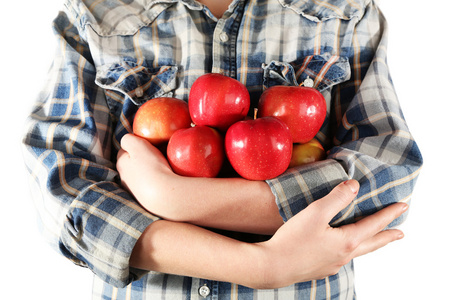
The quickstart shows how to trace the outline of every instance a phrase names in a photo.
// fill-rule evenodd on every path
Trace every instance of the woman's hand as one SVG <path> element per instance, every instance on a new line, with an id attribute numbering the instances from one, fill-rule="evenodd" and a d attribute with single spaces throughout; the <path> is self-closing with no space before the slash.
<path id="1" fill-rule="evenodd" d="M 340 211 L 350 204 L 358 192 L 359 186 L 357 181 L 350 180 L 340 184 L 325 197 L 314 202 L 283 225 L 275 234 L 271 240 L 257 245 L 262 249 L 263 260 L 265 267 L 265 283 L 259 288 L 274 288 L 284 286 L 298 282 L 324 278 L 337 273 L 341 267 L 354 258 L 371 252 L 403 237 L 403 233 L 399 230 L 382 230 L 391 222 L 405 212 L 408 206 L 404 203 L 396 203 L 382 210 L 355 223 L 337 228 L 329 227 L 330 220 Z"/>
<path id="2" fill-rule="evenodd" d="M 168 189 L 166 184 L 170 182 L 171 178 L 175 176 L 168 162 L 161 152 L 154 146 L 147 141 L 141 138 L 131 134 L 127 134 L 122 138 L 121 143 L 122 149 L 119 150 L 116 167 L 120 175 L 122 185 L 130 192 L 131 192 L 144 208 L 149 208 L 154 200 L 159 199 L 164 202 L 165 192 Z"/>

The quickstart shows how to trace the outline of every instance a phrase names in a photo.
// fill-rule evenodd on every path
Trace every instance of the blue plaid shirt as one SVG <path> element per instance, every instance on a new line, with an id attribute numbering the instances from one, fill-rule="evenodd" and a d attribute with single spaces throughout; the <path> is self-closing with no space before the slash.
<path id="1" fill-rule="evenodd" d="M 41 92 L 30 116 L 24 141 L 25 159 L 31 178 L 35 202 L 41 216 L 43 232 L 53 246 L 65 256 L 77 264 L 91 269 L 95 275 L 94 299 L 194 299 L 205 297 L 211 299 L 350 299 L 355 297 L 353 281 L 353 263 L 344 266 L 339 273 L 321 280 L 300 283 L 277 290 L 254 290 L 234 284 L 137 270 L 129 266 L 129 258 L 135 243 L 145 228 L 158 218 L 145 210 L 120 186 L 114 163 L 121 137 L 132 130 L 133 117 L 139 105 L 156 97 L 171 96 L 187 100 L 190 86 L 203 73 L 215 72 L 236 78 L 248 87 L 254 107 L 263 89 L 275 85 L 298 85 L 309 76 L 328 102 L 328 116 L 317 137 L 329 151 L 327 159 L 321 162 L 289 170 L 277 178 L 267 181 L 275 197 L 281 215 L 286 221 L 311 203 L 327 194 L 337 184 L 349 178 L 357 179 L 361 186 L 358 196 L 351 205 L 337 215 L 331 223 L 336 226 L 354 221 L 394 202 L 409 202 L 422 162 L 421 155 L 407 127 L 392 84 L 386 61 L 386 22 L 375 3 L 369 0 L 300 1 L 296 0 L 234 0 L 221 19 L 214 17 L 208 9 L 193 0 L 146 0 L 128 1 L 106 0 L 66 0 L 64 12 L 60 13 L 53 23 L 57 49 L 46 87 Z M 401 217 L 392 226 L 402 221 Z"/>

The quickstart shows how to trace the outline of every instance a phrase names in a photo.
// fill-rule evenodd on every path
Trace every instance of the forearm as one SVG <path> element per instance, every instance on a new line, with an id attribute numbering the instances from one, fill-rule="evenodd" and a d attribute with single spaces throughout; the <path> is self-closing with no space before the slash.
<path id="1" fill-rule="evenodd" d="M 314 203 L 285 223 L 270 240 L 259 243 L 247 243 L 228 238 L 192 224 L 161 220 L 152 223 L 144 232 L 136 244 L 130 259 L 130 265 L 140 269 L 234 283 L 254 288 L 279 288 L 298 282 L 320 279 L 338 272 L 341 267 L 357 256 L 363 255 L 402 237 L 401 232 L 397 230 L 383 231 L 388 223 L 405 211 L 406 205 L 393 205 L 352 225 L 335 228 L 329 226 L 330 219 L 351 202 L 358 190 L 357 181 L 347 181 L 335 188 L 330 194 Z"/>
<path id="2" fill-rule="evenodd" d="M 123 148 L 118 154 L 117 168 L 120 174 L 123 185 L 127 187 L 145 209 L 167 220 L 189 223 L 206 227 L 243 232 L 265 234 L 272 234 L 283 224 L 273 195 L 267 183 L 259 181 L 251 181 L 240 178 L 200 178 L 179 176 L 173 173 L 167 162 L 160 152 L 148 142 L 133 135 L 127 135 L 122 138 L 121 144 Z"/>
<path id="3" fill-rule="evenodd" d="M 181 223 L 164 220 L 160 220 L 151 224 L 137 242 L 130 260 L 130 265 L 139 269 L 156 271 L 160 272 L 221 281 L 233 282 L 248 286 L 254 286 L 261 278 L 260 266 L 257 258 L 259 249 L 254 245 L 237 241 L 212 232 L 197 226 L 185 223 Z"/>
<path id="4" fill-rule="evenodd" d="M 267 183 L 259 181 L 251 181 L 240 178 L 199 178 L 176 176 L 171 189 L 164 199 L 149 200 L 144 206 L 151 211 L 157 210 L 161 217 L 171 220 L 185 222 L 206 227 L 243 232 L 263 234 L 273 234 L 283 223 L 272 193 Z"/>

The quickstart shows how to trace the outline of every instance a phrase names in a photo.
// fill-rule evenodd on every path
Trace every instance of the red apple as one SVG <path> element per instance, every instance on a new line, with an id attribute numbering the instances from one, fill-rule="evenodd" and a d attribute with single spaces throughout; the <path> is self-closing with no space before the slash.
<path id="1" fill-rule="evenodd" d="M 258 106 L 258 113 L 260 117 L 273 116 L 278 118 L 285 122 L 289 128 L 294 143 L 305 143 L 312 139 L 319 131 L 325 119 L 327 110 L 326 102 L 322 94 L 317 90 L 313 88 L 300 86 L 273 86 L 263 92 L 260 98 Z"/>
<path id="2" fill-rule="evenodd" d="M 180 175 L 194 177 L 216 177 L 221 169 L 225 156 L 223 138 L 216 129 L 205 126 L 197 126 L 179 130 L 174 133 L 169 141 L 167 148 L 167 154 L 168 160 L 174 172 Z"/>
<path id="3" fill-rule="evenodd" d="M 232 125 L 228 130 L 225 137 L 225 150 L 230 163 L 239 175 L 247 179 L 254 180 L 264 180 L 273 178 L 283 173 L 288 167 L 291 158 L 292 148 L 292 139 L 288 128 L 283 122 L 276 118 L 272 117 L 266 117 L 253 120 L 248 120 L 240 121 Z"/>
<path id="4" fill-rule="evenodd" d="M 293 167 L 322 160 L 326 157 L 326 153 L 322 145 L 314 137 L 312 140 L 304 144 L 294 144 L 293 147 L 292 155 L 289 167 Z"/>
<path id="5" fill-rule="evenodd" d="M 213 127 L 225 132 L 227 128 L 236 122 L 243 119 L 248 113 L 250 106 L 250 98 L 249 93 L 244 85 L 235 79 L 216 73 L 211 73 L 200 76 L 194 83 L 191 88 L 189 96 L 189 108 L 192 120 L 197 125 L 203 125 Z"/>
<path id="6" fill-rule="evenodd" d="M 143 104 L 136 113 L 133 124 L 133 130 L 134 134 L 146 139 L 154 145 L 158 145 L 168 141 L 174 132 L 182 128 L 189 128 L 192 122 L 190 117 L 188 104 L 184 101 L 176 98 L 163 97 L 150 100 Z"/>

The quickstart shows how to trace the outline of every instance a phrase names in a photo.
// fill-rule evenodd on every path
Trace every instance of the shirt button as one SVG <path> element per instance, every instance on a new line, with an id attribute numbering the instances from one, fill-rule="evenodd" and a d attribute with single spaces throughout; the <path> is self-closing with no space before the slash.
<path id="1" fill-rule="evenodd" d="M 136 96 L 139 98 L 143 96 L 144 92 L 142 87 L 137 87 L 135 91 Z"/>
<path id="2" fill-rule="evenodd" d="M 199 288 L 199 292 L 200 296 L 204 297 L 205 298 L 210 294 L 210 290 L 208 286 L 206 286 L 206 284 L 204 285 Z"/>
<path id="3" fill-rule="evenodd" d="M 222 32 L 219 36 L 220 40 L 223 42 L 227 42 L 229 39 L 228 35 L 224 32 Z"/>

